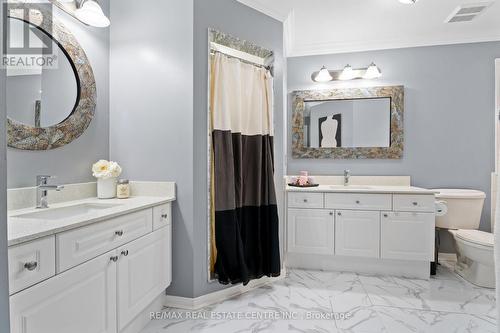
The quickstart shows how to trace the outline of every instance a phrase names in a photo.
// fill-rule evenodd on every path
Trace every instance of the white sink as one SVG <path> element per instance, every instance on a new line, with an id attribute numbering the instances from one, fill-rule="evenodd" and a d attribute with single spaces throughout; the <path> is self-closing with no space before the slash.
<path id="1" fill-rule="evenodd" d="M 40 210 L 35 212 L 18 215 L 11 217 L 18 218 L 33 219 L 52 220 L 56 220 L 68 218 L 92 213 L 120 206 L 119 204 L 108 204 L 86 203 L 77 205 L 59 208 Z"/>
<path id="2" fill-rule="evenodd" d="M 343 186 L 345 185 L 331 185 L 330 188 L 334 190 L 344 189 L 345 190 L 367 190 L 374 189 L 377 187 L 373 186 L 354 185 Z"/>

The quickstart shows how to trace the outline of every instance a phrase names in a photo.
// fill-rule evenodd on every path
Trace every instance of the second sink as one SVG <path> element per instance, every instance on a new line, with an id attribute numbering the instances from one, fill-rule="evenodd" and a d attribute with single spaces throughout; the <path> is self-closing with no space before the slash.
<path id="1" fill-rule="evenodd" d="M 52 220 L 56 220 L 78 216 L 96 212 L 112 208 L 119 206 L 119 204 L 104 204 L 90 203 L 81 204 L 72 206 L 44 210 L 13 216 L 14 218 L 35 219 Z"/>

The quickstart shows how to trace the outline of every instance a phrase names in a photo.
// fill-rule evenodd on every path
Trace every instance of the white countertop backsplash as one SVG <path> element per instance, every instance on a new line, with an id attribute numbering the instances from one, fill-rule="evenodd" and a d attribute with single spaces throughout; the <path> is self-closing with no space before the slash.
<path id="1" fill-rule="evenodd" d="M 90 183 L 67 184 L 57 184 L 62 185 L 66 187 L 61 191 L 50 191 L 48 197 L 49 205 L 53 204 L 84 199 L 88 198 L 97 197 L 97 186 L 96 182 L 88 182 Z M 34 207 L 36 206 L 36 187 L 28 187 L 24 188 L 7 189 L 7 207 L 8 211 Z"/>
<path id="2" fill-rule="evenodd" d="M 132 196 L 128 199 L 115 199 L 101 200 L 96 198 L 96 183 L 71 184 L 65 185 L 65 189 L 60 192 L 50 191 L 49 196 L 49 210 L 82 204 L 109 204 L 117 206 L 103 210 L 63 219 L 53 219 L 49 220 L 25 218 L 19 218 L 15 216 L 40 211 L 35 208 L 36 188 L 8 189 L 8 245 L 11 246 L 76 228 L 155 206 L 176 200 L 175 182 L 131 182 L 131 192 Z"/>
<path id="3" fill-rule="evenodd" d="M 356 185 L 342 187 L 335 184 L 333 188 L 332 185 L 321 185 L 317 187 L 305 188 L 287 186 L 286 190 L 289 192 L 317 192 L 326 193 L 324 192 L 333 193 L 355 193 L 378 194 L 427 194 L 429 195 L 438 193 L 438 192 L 431 190 L 410 186 L 392 186 L 374 185 L 370 185 L 369 184 L 370 188 L 356 188 Z"/>
<path id="4" fill-rule="evenodd" d="M 411 185 L 411 176 L 350 176 L 349 181 L 349 186 L 344 186 L 344 176 L 315 176 L 311 175 L 315 183 L 321 185 L 317 187 L 304 188 L 294 187 L 286 185 L 286 191 L 291 192 L 316 192 L 349 193 L 385 194 L 387 193 L 398 194 L 434 194 L 439 192 L 412 186 Z M 286 184 L 290 183 L 292 179 L 299 176 L 285 176 Z M 356 186 L 365 186 L 368 188 L 356 188 Z"/>
<path id="5" fill-rule="evenodd" d="M 408 187 L 411 186 L 411 176 L 361 176 L 351 175 L 349 183 L 352 185 L 381 186 L 404 186 Z M 310 175 L 308 176 L 314 178 L 315 183 L 322 185 L 343 185 L 344 180 L 344 176 L 320 176 Z M 285 176 L 286 183 L 290 183 L 291 179 L 299 176 Z"/>

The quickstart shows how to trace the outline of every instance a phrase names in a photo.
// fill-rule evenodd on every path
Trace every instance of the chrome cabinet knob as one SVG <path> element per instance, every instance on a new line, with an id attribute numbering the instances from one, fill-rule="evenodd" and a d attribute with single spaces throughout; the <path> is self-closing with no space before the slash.
<path id="1" fill-rule="evenodd" d="M 35 261 L 31 262 L 29 262 L 24 264 L 24 268 L 29 271 L 33 271 L 38 267 L 38 263 Z"/>
<path id="2" fill-rule="evenodd" d="M 415 206 L 418 206 L 418 202 L 413 202 L 414 207 Z"/>
<path id="3" fill-rule="evenodd" d="M 335 214 L 332 212 L 330 212 L 329 215 L 332 216 Z"/>
<path id="4" fill-rule="evenodd" d="M 164 214 L 162 214 L 161 217 L 163 219 L 167 219 L 168 218 L 168 214 L 166 213 Z"/>
<path id="5" fill-rule="evenodd" d="M 340 212 L 337 213 L 338 216 L 342 216 L 342 213 Z"/>
<path id="6" fill-rule="evenodd" d="M 120 231 L 115 231 L 115 235 L 120 236 L 120 237 L 123 236 L 124 233 L 123 230 L 118 230 Z"/>
<path id="7" fill-rule="evenodd" d="M 309 201 L 306 199 L 304 199 L 303 202 L 306 203 Z"/>
<path id="8" fill-rule="evenodd" d="M 356 200 L 356 204 L 360 204 L 360 201 L 358 200 Z"/>
<path id="9" fill-rule="evenodd" d="M 112 256 L 111 258 L 110 256 L 110 261 L 115 262 L 117 262 L 119 258 L 117 257 L 119 256 Z"/>
<path id="10" fill-rule="evenodd" d="M 121 253 L 121 255 L 125 256 L 125 257 L 129 255 L 129 251 L 127 250 L 123 250 Z"/>
<path id="11" fill-rule="evenodd" d="M 382 215 L 386 218 L 388 218 L 388 214 L 384 214 Z"/>

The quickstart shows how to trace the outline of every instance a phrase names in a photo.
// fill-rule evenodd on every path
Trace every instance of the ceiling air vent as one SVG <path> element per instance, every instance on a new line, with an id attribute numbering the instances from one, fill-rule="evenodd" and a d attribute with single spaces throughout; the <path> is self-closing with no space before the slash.
<path id="1" fill-rule="evenodd" d="M 469 22 L 475 19 L 479 15 L 483 13 L 493 2 L 485 2 L 466 4 L 460 6 L 453 11 L 451 15 L 447 18 L 445 22 L 448 23 L 465 22 Z"/>

